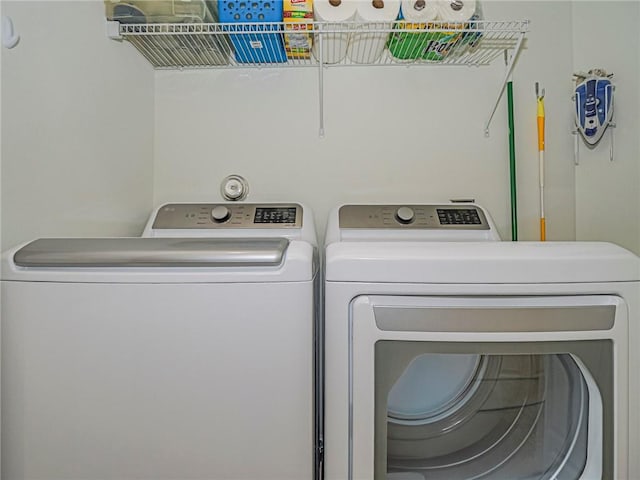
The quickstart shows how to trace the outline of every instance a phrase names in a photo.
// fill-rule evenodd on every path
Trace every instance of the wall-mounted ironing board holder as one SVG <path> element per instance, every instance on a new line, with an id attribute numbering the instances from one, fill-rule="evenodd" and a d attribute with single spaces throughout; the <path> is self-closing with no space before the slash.
<path id="1" fill-rule="evenodd" d="M 587 73 L 574 73 L 575 90 L 572 100 L 574 104 L 574 123 L 575 127 L 572 131 L 574 138 L 574 164 L 579 166 L 579 149 L 580 137 L 590 150 L 597 147 L 608 129 L 610 138 L 609 159 L 612 163 L 614 159 L 614 136 L 613 129 L 617 126 L 613 121 L 615 87 L 611 81 L 613 74 L 608 74 L 604 69 L 590 69 Z"/>

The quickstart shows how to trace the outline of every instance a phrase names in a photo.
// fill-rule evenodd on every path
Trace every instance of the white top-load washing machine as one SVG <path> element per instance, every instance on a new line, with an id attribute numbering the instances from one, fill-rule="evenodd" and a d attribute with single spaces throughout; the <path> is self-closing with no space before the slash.
<path id="1" fill-rule="evenodd" d="M 637 415 L 629 415 L 629 404 L 638 409 L 638 350 L 640 314 L 640 259 L 626 250 L 608 243 L 554 242 L 500 242 L 490 215 L 475 204 L 446 204 L 438 205 L 345 205 L 332 212 L 327 228 L 325 287 L 325 397 L 324 465 L 327 480 L 524 479 L 640 479 Z"/>
<path id="2" fill-rule="evenodd" d="M 67 239 L 40 239 L 9 251 L 2 258 L 2 477 L 9 479 L 250 479 L 297 480 L 314 477 L 314 281 L 317 272 L 315 228 L 311 212 L 298 204 L 228 204 L 169 204 L 152 213 L 143 238 Z"/>

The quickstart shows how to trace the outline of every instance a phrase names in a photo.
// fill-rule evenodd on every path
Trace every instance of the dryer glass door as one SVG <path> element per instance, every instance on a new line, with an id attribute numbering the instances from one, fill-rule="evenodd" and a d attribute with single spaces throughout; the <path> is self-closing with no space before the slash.
<path id="1" fill-rule="evenodd" d="M 368 468 L 359 461 L 367 458 L 365 439 L 360 435 L 365 422 L 372 422 L 373 478 L 393 480 L 456 479 L 565 479 L 610 478 L 614 476 L 613 458 L 614 378 L 614 341 L 611 334 L 615 330 L 618 299 L 603 302 L 601 297 L 592 298 L 591 303 L 559 307 L 555 298 L 549 306 L 533 305 L 525 299 L 511 299 L 515 304 L 507 307 L 503 299 L 483 300 L 484 304 L 473 306 L 437 299 L 434 305 L 390 305 L 381 297 L 368 298 L 366 308 L 356 303 L 352 323 L 352 400 L 353 478 L 361 478 Z M 373 368 L 365 367 L 366 358 L 373 358 Z M 365 407 L 367 392 L 373 397 L 369 407 Z M 510 327 L 503 325 L 508 318 L 514 319 Z M 528 332 L 522 327 L 532 321 Z M 575 329 L 579 323 L 585 330 Z"/>
<path id="2" fill-rule="evenodd" d="M 556 478 L 579 479 L 587 466 L 589 410 L 602 411 L 602 401 L 592 376 L 579 359 L 568 353 L 531 353 L 538 350 L 538 345 L 520 345 L 528 354 L 490 354 L 464 349 L 459 353 L 433 353 L 438 351 L 457 352 L 462 345 L 428 345 L 411 342 L 380 341 L 376 346 L 376 457 L 379 463 L 377 478 L 397 479 L 414 478 L 465 479 L 476 478 L 525 479 L 547 479 Z M 611 357 L 611 342 L 604 341 L 589 344 L 598 357 Z M 482 351 L 494 350 L 495 346 L 480 344 Z M 406 477 L 409 472 L 417 476 Z"/>

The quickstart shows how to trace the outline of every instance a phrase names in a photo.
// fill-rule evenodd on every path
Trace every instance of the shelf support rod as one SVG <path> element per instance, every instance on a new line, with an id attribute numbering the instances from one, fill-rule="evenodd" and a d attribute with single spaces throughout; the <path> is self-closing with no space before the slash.
<path id="1" fill-rule="evenodd" d="M 522 46 L 526 32 L 521 32 L 513 52 L 508 62 L 505 74 L 498 93 L 495 103 L 485 124 L 485 137 L 489 137 L 489 128 L 505 89 L 507 83 L 512 73 L 518 55 Z M 507 52 L 505 49 L 505 57 L 507 56 Z"/>
<path id="2" fill-rule="evenodd" d="M 323 81 L 323 36 L 322 31 L 317 37 L 319 42 L 318 47 L 319 56 L 318 60 L 319 76 L 318 80 L 319 84 L 319 137 L 322 138 L 324 137 L 324 105 L 323 92 L 324 88 Z"/>

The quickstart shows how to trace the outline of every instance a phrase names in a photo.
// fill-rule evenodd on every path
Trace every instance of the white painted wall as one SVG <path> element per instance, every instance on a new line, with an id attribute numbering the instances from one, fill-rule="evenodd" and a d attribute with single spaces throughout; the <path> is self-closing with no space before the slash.
<path id="1" fill-rule="evenodd" d="M 482 129 L 504 73 L 502 60 L 487 67 L 372 68 L 368 67 L 326 69 L 325 79 L 325 106 L 326 138 L 318 138 L 318 86 L 316 69 L 157 72 L 156 81 L 156 107 L 154 203 L 178 200 L 219 200 L 219 181 L 229 173 L 245 175 L 251 186 L 250 200 L 290 199 L 304 202 L 315 210 L 317 227 L 323 231 L 328 209 L 342 202 L 420 202 L 463 197 L 473 197 L 492 212 L 504 238 L 510 238 L 508 151 L 506 99 L 499 107 L 487 140 Z M 513 77 L 515 97 L 520 225 L 520 239 L 538 238 L 538 189 L 534 83 L 537 79 L 547 86 L 548 130 L 563 131 L 571 106 L 564 86 L 571 75 L 571 6 L 569 2 L 499 2 L 485 2 L 485 14 L 488 19 L 531 19 L 531 32 Z M 555 160 L 548 166 L 548 239 L 572 239 L 574 235 L 574 182 L 571 162 Z M 569 135 L 548 135 L 548 156 L 552 159 L 570 158 L 572 147 Z"/>
<path id="2" fill-rule="evenodd" d="M 154 71 L 130 45 L 122 45 L 106 38 L 102 2 L 2 1 L 2 14 L 11 16 L 21 39 L 16 49 L 2 51 L 2 244 L 4 248 L 38 236 L 127 235 L 139 233 L 152 205 Z"/>
<path id="3" fill-rule="evenodd" d="M 505 68 L 499 60 L 489 67 L 337 68 L 325 70 L 325 139 L 318 138 L 318 86 L 316 69 L 263 69 L 216 71 L 154 72 L 131 46 L 105 38 L 101 2 L 2 2 L 2 11 L 12 16 L 23 39 L 17 49 L 2 51 L 2 245 L 7 246 L 32 237 L 47 235 L 137 235 L 152 204 L 177 200 L 219 200 L 219 181 L 229 173 L 241 173 L 251 182 L 250 200 L 292 199 L 312 206 L 321 231 L 329 209 L 340 202 L 371 201 L 398 202 L 444 200 L 454 197 L 472 197 L 490 209 L 504 238 L 510 238 L 506 99 L 501 101 L 487 140 L 482 131 Z M 549 239 L 591 238 L 611 240 L 638 251 L 640 220 L 637 207 L 629 225 L 626 206 L 640 204 L 638 164 L 638 119 L 632 106 L 640 106 L 637 89 L 639 62 L 638 2 L 484 1 L 487 19 L 531 19 L 531 29 L 514 74 L 519 222 L 520 239 L 538 239 L 538 189 L 534 85 L 537 80 L 546 88 L 547 128 L 547 222 Z M 596 63 L 617 73 L 616 165 L 606 162 L 606 149 L 584 152 L 581 166 L 573 169 L 571 73 Z M 595 31 L 610 31 L 612 47 L 585 39 Z"/>
<path id="4" fill-rule="evenodd" d="M 598 147 L 590 151 L 581 140 L 579 148 L 580 164 L 575 168 L 576 188 L 576 235 L 579 240 L 599 240 L 612 241 L 640 254 L 640 118 L 639 113 L 640 103 L 640 1 L 609 1 L 605 2 L 574 2 L 573 7 L 573 63 L 575 71 L 587 71 L 593 68 L 603 68 L 614 75 L 615 95 L 614 121 L 617 125 L 614 131 L 614 162 L 609 161 L 610 132 L 606 132 Z"/>

